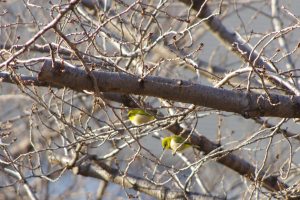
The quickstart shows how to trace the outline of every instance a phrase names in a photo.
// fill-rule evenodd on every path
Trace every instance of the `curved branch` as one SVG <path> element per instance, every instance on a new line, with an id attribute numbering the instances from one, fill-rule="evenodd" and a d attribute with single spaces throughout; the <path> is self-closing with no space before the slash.
<path id="1" fill-rule="evenodd" d="M 158 199 L 166 200 L 177 199 L 186 199 L 183 192 L 179 191 L 171 190 L 169 187 L 156 185 L 147 180 L 128 173 L 127 174 L 124 183 L 125 187 L 138 191 L 142 192 Z M 73 174 L 79 174 L 83 176 L 91 177 L 122 185 L 123 177 L 120 173 L 118 169 L 113 168 L 98 160 L 93 160 L 93 156 L 90 155 L 89 158 L 96 162 L 93 163 L 86 162 L 78 166 L 72 168 Z M 68 157 L 55 154 L 57 155 L 48 157 L 51 163 L 55 164 L 59 164 L 64 166 L 68 166 L 72 159 Z M 216 200 L 222 198 L 208 196 L 206 195 L 196 193 L 186 192 L 190 199 L 209 200 Z"/>

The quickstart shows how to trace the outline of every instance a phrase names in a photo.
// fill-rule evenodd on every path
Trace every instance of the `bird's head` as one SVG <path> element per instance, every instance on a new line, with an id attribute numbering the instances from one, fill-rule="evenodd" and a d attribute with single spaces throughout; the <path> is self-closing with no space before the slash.
<path id="1" fill-rule="evenodd" d="M 162 141 L 162 145 L 164 149 L 172 150 L 171 146 L 170 146 L 172 138 L 170 137 L 166 137 L 168 138 L 164 138 Z"/>
<path id="2" fill-rule="evenodd" d="M 130 110 L 128 113 L 128 118 L 132 121 L 137 114 L 138 112 L 138 110 Z"/>

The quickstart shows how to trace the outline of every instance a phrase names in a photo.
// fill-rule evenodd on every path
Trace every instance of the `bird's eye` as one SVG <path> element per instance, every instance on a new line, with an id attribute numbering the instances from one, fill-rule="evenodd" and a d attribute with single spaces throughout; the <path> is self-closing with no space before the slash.
<path id="1" fill-rule="evenodd" d="M 131 114 L 130 112 L 129 117 L 133 116 L 132 112 Z"/>
<path id="2" fill-rule="evenodd" d="M 167 146 L 167 142 L 163 145 L 166 147 Z"/>

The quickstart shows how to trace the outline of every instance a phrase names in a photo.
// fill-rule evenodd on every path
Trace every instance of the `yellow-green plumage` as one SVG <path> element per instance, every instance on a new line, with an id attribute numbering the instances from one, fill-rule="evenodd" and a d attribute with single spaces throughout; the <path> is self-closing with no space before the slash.
<path id="1" fill-rule="evenodd" d="M 162 142 L 162 146 L 166 149 L 175 151 L 177 149 L 178 150 L 175 152 L 181 153 L 183 152 L 190 147 L 200 148 L 196 145 L 194 145 L 187 141 L 182 145 L 178 149 L 176 148 L 185 141 L 185 138 L 182 137 L 177 135 L 173 135 L 175 136 L 168 137 L 163 139 Z"/>
<path id="2" fill-rule="evenodd" d="M 150 121 L 154 120 L 154 116 L 151 115 L 144 110 L 140 109 L 136 110 L 131 110 L 128 112 L 128 116 L 130 120 L 134 125 L 138 125 L 149 122 Z"/>

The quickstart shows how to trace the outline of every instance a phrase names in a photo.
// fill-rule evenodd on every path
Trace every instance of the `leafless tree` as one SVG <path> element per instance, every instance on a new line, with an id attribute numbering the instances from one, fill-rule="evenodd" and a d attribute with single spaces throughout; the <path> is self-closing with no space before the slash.
<path id="1" fill-rule="evenodd" d="M 1 34 L 0 39 L 0 85 L 1 89 L 0 140 L 0 199 L 115 199 L 119 198 L 166 199 L 300 199 L 300 154 L 300 134 L 299 130 L 300 106 L 299 56 L 300 38 L 299 1 L 287 0 L 142 0 L 124 0 L 14 1 L 0 1 Z M 183 136 L 200 149 L 191 148 L 182 154 L 163 150 L 161 139 L 175 134 Z M 156 119 L 141 125 L 130 124 L 127 114 L 131 109 L 145 109 Z"/>

